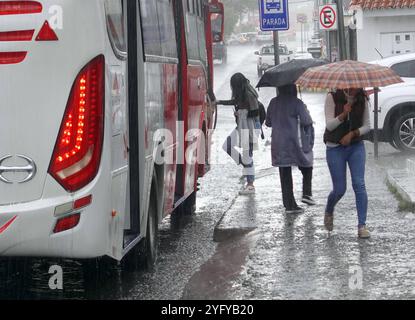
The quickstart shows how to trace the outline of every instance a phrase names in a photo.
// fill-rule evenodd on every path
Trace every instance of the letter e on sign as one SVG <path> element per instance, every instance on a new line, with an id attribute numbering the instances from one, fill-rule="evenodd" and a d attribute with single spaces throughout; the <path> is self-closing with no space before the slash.
<path id="1" fill-rule="evenodd" d="M 328 4 L 330 5 L 321 6 L 319 11 L 320 15 L 319 22 L 320 20 L 320 29 L 323 30 L 329 31 L 333 30 L 337 30 L 338 26 L 337 13 L 337 5 L 333 4 Z"/>

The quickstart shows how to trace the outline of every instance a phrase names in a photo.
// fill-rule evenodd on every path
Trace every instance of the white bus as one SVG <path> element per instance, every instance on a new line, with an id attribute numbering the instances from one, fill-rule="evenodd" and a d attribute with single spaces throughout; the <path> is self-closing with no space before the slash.
<path id="1" fill-rule="evenodd" d="M 120 260 L 141 241 L 145 242 L 147 262 L 152 265 L 156 260 L 158 223 L 167 215 L 176 211 L 193 212 L 196 200 L 197 180 L 209 170 L 208 161 L 179 162 L 183 155 L 189 154 L 189 148 L 198 146 L 190 157 L 200 159 L 202 151 L 209 160 L 211 129 L 214 123 L 212 43 L 223 40 L 223 30 L 215 30 L 215 41 L 212 36 L 211 16 L 223 15 L 223 5 L 217 1 L 197 0 L 101 0 L 75 1 L 69 0 L 7 1 L 0 0 L 0 256 L 60 257 L 81 259 L 107 256 Z M 173 134 L 171 140 L 155 133 L 160 129 L 166 129 Z M 158 163 L 154 155 L 161 155 L 174 161 Z M 185 132 L 194 132 L 193 136 L 179 134 L 179 127 Z"/>

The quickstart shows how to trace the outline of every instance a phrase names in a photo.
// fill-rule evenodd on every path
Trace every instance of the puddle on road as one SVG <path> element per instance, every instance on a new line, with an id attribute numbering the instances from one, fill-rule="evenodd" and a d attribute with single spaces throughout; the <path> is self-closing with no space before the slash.
<path id="1" fill-rule="evenodd" d="M 260 233 L 254 231 L 246 235 L 238 236 L 220 243 L 219 244 L 215 253 L 205 264 L 201 266 L 200 270 L 194 274 L 186 286 L 184 292 L 182 299 L 187 300 L 226 300 L 232 298 L 232 293 L 235 288 L 235 281 L 244 270 L 246 262 L 250 255 L 252 249 L 255 248 Z"/>

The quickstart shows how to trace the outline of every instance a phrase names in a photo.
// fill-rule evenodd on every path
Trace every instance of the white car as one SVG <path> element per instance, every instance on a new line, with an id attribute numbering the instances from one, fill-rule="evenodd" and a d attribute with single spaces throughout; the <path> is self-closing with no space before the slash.
<path id="1" fill-rule="evenodd" d="M 313 59 L 313 55 L 310 52 L 306 51 L 302 51 L 301 47 L 300 49 L 298 49 L 294 56 L 294 59 Z"/>
<path id="2" fill-rule="evenodd" d="M 402 151 L 411 152 L 415 152 L 415 53 L 410 53 L 386 58 L 372 63 L 392 68 L 397 74 L 401 76 L 405 82 L 382 88 L 379 94 L 379 106 L 380 110 L 379 119 L 380 141 L 384 142 L 388 142 L 396 148 Z M 371 95 L 371 106 L 374 107 L 374 95 Z M 371 112 L 372 118 L 372 127 L 373 125 L 373 112 Z"/>
<path id="3" fill-rule="evenodd" d="M 273 37 L 273 33 L 269 31 L 258 31 L 257 37 L 256 38 L 256 42 L 259 44 L 268 43 L 272 43 L 274 38 Z"/>
<path id="4" fill-rule="evenodd" d="M 259 50 L 254 53 L 259 56 L 258 58 L 257 67 L 258 77 L 261 77 L 267 69 L 275 66 L 275 62 L 274 47 L 273 45 L 265 45 Z M 292 52 L 288 50 L 288 47 L 284 45 L 280 45 L 279 53 L 280 55 L 280 64 L 287 62 L 292 60 Z"/>

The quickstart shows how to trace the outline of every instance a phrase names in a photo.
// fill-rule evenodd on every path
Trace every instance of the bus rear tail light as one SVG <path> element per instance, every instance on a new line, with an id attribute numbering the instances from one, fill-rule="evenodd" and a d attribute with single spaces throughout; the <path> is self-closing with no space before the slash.
<path id="1" fill-rule="evenodd" d="M 0 15 L 11 15 L 28 14 L 32 14 L 41 13 L 42 11 L 42 4 L 36 1 L 0 1 Z"/>
<path id="2" fill-rule="evenodd" d="M 31 41 L 33 37 L 34 31 L 35 30 L 24 30 L 20 31 L 16 31 L 0 32 L 0 41 Z"/>
<path id="3" fill-rule="evenodd" d="M 90 195 L 88 196 L 75 201 L 73 207 L 74 210 L 76 210 L 89 206 L 92 202 L 92 195 Z"/>
<path id="4" fill-rule="evenodd" d="M 58 217 L 70 214 L 71 213 L 76 210 L 83 209 L 87 207 L 92 204 L 92 195 L 91 195 L 84 197 L 72 202 L 70 202 L 57 206 L 54 213 L 55 217 Z"/>
<path id="5" fill-rule="evenodd" d="M 57 222 L 53 232 L 56 234 L 59 233 L 70 230 L 74 228 L 79 224 L 80 220 L 80 213 L 78 213 L 59 219 Z"/>
<path id="6" fill-rule="evenodd" d="M 105 63 L 104 56 L 101 55 L 94 59 L 84 67 L 75 80 L 68 102 L 56 143 L 48 172 L 59 183 L 69 192 L 74 192 L 79 190 L 89 184 L 96 176 L 99 169 L 103 144 L 104 124 L 104 97 L 105 93 L 104 84 L 104 73 Z"/>
<path id="7" fill-rule="evenodd" d="M 16 64 L 21 62 L 26 58 L 27 54 L 27 52 L 0 52 L 0 65 L 5 64 Z"/>

